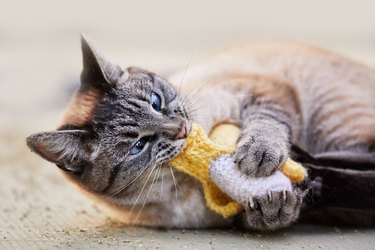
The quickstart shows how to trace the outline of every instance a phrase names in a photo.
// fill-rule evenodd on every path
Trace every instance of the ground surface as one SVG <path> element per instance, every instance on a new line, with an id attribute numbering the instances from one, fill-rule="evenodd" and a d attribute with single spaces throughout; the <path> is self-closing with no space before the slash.
<path id="1" fill-rule="evenodd" d="M 0 144 L 1 173 L 0 178 L 1 187 L 0 192 L 1 199 L 0 206 L 0 249 L 7 249 L 11 248 L 20 249 L 49 249 L 53 248 L 90 249 L 144 248 L 159 249 L 249 249 L 267 249 L 271 248 L 280 249 L 374 249 L 375 243 L 375 229 L 343 228 L 333 226 L 325 227 L 306 225 L 297 225 L 286 230 L 267 234 L 250 232 L 246 233 L 230 230 L 162 230 L 125 227 L 117 223 L 106 216 L 105 210 L 99 207 L 78 192 L 75 187 L 69 185 L 56 167 L 41 160 L 28 152 L 24 145 L 24 140 L 17 135 L 3 134 Z"/>
<path id="2" fill-rule="evenodd" d="M 79 47 L 79 31 L 83 31 L 101 49 L 123 65 L 138 65 L 157 72 L 167 73 L 176 68 L 183 68 L 214 49 L 238 40 L 276 38 L 305 41 L 337 51 L 371 66 L 375 67 L 375 53 L 373 1 L 367 0 L 358 5 L 358 1 L 318 0 L 307 3 L 296 0 L 276 1 L 241 1 L 235 6 L 230 2 L 189 0 L 186 5 L 169 0 L 163 3 L 150 1 L 145 9 L 143 1 L 136 1 L 96 4 L 89 2 L 68 0 L 60 2 L 41 1 L 11 1 L 0 4 L 0 206 L 0 249 L 47 249 L 56 248 L 89 249 L 110 248 L 197 249 L 259 248 L 266 249 L 375 249 L 375 229 L 343 228 L 334 225 L 326 227 L 306 225 L 297 225 L 285 230 L 268 234 L 238 232 L 230 230 L 162 230 L 125 227 L 108 218 L 104 210 L 85 197 L 66 181 L 56 167 L 31 154 L 25 144 L 25 137 L 33 132 L 54 129 L 62 110 L 77 85 L 81 62 Z"/>

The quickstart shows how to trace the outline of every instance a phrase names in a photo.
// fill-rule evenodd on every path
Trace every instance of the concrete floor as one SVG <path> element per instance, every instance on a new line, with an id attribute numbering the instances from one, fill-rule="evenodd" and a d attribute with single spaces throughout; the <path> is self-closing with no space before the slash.
<path id="1" fill-rule="evenodd" d="M 23 138 L 16 134 L 2 133 L 0 144 L 1 173 L 0 178 L 1 187 L 0 194 L 2 201 L 0 205 L 0 249 L 51 249 L 55 248 L 90 249 L 146 248 L 155 249 L 303 249 L 374 249 L 375 243 L 375 229 L 347 228 L 341 228 L 333 225 L 327 227 L 307 225 L 297 225 L 285 230 L 273 233 L 240 232 L 231 230 L 165 230 L 141 228 L 125 227 L 108 218 L 104 209 L 98 206 L 80 193 L 72 186 L 68 184 L 55 166 L 45 162 L 28 152 L 24 145 Z"/>
<path id="2" fill-rule="evenodd" d="M 296 225 L 286 230 L 265 234 L 250 232 L 246 233 L 229 230 L 163 230 L 125 227 L 108 218 L 105 211 L 80 193 L 64 179 L 57 168 L 30 153 L 25 144 L 25 137 L 34 132 L 53 129 L 72 92 L 77 86 L 81 64 L 78 31 L 83 31 L 102 50 L 124 65 L 137 65 L 160 73 L 167 73 L 177 68 L 184 68 L 189 62 L 193 63 L 213 49 L 237 40 L 280 38 L 291 40 L 299 40 L 319 45 L 339 52 L 371 66 L 375 66 L 374 18 L 372 0 L 366 0 L 367 4 L 358 5 L 357 1 L 349 1 L 345 4 L 338 0 L 331 1 L 317 0 L 307 7 L 297 0 L 287 0 L 279 3 L 273 2 L 271 10 L 267 1 L 242 1 L 232 12 L 230 3 L 220 4 L 216 1 L 205 1 L 191 0 L 189 6 L 181 6 L 170 0 L 161 5 L 154 3 L 145 8 L 140 1 L 123 2 L 104 6 L 87 2 L 66 1 L 62 4 L 53 4 L 49 1 L 24 2 L 21 9 L 17 1 L 4 3 L 0 1 L 0 122 L 0 249 L 49 249 L 53 248 L 90 249 L 146 248 L 161 249 L 245 249 L 259 248 L 268 249 L 375 249 L 375 229 L 343 228 L 334 225 L 326 227 L 307 225 Z M 339 5 L 339 9 L 332 18 L 332 12 Z"/>

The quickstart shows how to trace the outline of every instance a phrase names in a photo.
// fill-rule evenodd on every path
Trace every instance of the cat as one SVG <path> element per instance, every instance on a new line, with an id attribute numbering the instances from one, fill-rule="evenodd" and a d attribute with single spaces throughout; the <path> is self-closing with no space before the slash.
<path id="1" fill-rule="evenodd" d="M 27 144 L 31 150 L 58 166 L 67 178 L 90 196 L 108 205 L 116 218 L 126 224 L 170 228 L 199 228 L 240 226 L 248 229 L 265 230 L 274 230 L 286 227 L 294 222 L 310 208 L 319 208 L 313 200 L 325 200 L 326 208 L 345 207 L 344 203 L 334 204 L 333 199 L 322 199 L 328 191 L 323 188 L 330 184 L 319 171 L 327 169 L 351 176 L 365 176 L 374 179 L 375 137 L 375 71 L 333 53 L 304 45 L 281 42 L 240 44 L 217 52 L 205 59 L 190 66 L 187 70 L 178 72 L 167 79 L 141 68 L 131 67 L 124 69 L 107 59 L 82 36 L 83 69 L 81 75 L 81 85 L 66 110 L 59 128 L 55 131 L 37 133 L 27 137 Z M 295 186 L 293 191 L 271 192 L 261 197 L 249 197 L 249 203 L 239 215 L 226 219 L 206 208 L 200 184 L 195 180 L 171 168 L 167 163 L 180 152 L 191 129 L 192 121 L 199 123 L 207 134 L 217 124 L 224 121 L 238 124 L 242 130 L 234 156 L 236 165 L 244 174 L 254 177 L 269 176 L 290 156 L 297 158 L 310 167 L 310 179 L 306 185 Z M 348 163 L 352 155 L 354 160 L 351 170 L 337 168 L 334 162 Z M 365 159 L 365 169 L 356 169 L 356 156 L 360 159 Z M 370 221 L 374 220 L 372 202 L 370 206 Z M 306 190 L 314 190 L 312 196 L 306 195 Z M 319 163 L 326 164 L 327 168 L 319 167 Z M 371 196 L 375 188 L 369 187 Z"/>

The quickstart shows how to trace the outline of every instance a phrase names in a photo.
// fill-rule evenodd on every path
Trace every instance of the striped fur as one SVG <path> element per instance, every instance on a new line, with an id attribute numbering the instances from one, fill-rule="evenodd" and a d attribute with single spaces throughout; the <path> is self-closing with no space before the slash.
<path id="1" fill-rule="evenodd" d="M 147 71 L 137 68 L 120 69 L 102 56 L 83 39 L 84 67 L 82 75 L 82 87 L 74 97 L 62 120 L 60 130 L 66 131 L 57 135 L 53 131 L 34 135 L 28 138 L 28 145 L 37 153 L 64 169 L 67 177 L 93 197 L 105 203 L 115 211 L 115 217 L 126 223 L 150 226 L 195 228 L 229 226 L 239 220 L 242 225 L 258 229 L 275 229 L 287 226 L 297 218 L 300 210 L 301 193 L 296 192 L 274 194 L 270 197 L 248 197 L 257 201 L 258 207 L 251 206 L 237 218 L 223 219 L 206 209 L 200 186 L 189 177 L 173 171 L 168 165 L 168 160 L 180 151 L 184 141 L 172 139 L 178 133 L 182 123 L 188 126 L 193 121 L 200 123 L 207 133 L 218 123 L 228 121 L 239 124 L 243 129 L 235 156 L 238 166 L 247 174 L 257 176 L 269 175 L 284 161 L 291 151 L 291 146 L 296 145 L 313 155 L 338 155 L 342 152 L 365 155 L 374 160 L 375 130 L 375 71 L 330 52 L 306 46 L 286 43 L 241 44 L 219 51 L 202 61 L 190 65 L 186 72 L 181 71 L 169 77 L 169 81 Z M 154 140 L 140 157 L 129 156 L 130 147 L 142 136 L 153 136 Z M 154 90 L 163 97 L 165 114 L 159 116 L 150 106 L 150 94 Z M 56 142 L 65 145 L 76 145 L 76 150 L 57 148 Z M 288 215 L 280 216 L 273 213 L 288 207 Z M 80 158 L 70 159 L 69 152 L 75 152 Z M 60 134 L 68 134 L 70 129 L 76 133 L 64 138 Z M 371 166 L 367 171 L 375 171 Z"/>

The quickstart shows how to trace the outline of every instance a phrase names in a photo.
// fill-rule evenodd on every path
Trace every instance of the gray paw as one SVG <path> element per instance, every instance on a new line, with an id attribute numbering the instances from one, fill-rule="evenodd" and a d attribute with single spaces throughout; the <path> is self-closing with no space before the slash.
<path id="1" fill-rule="evenodd" d="M 283 191 L 281 192 L 269 192 L 269 194 L 264 196 L 250 199 L 246 207 L 247 222 L 249 227 L 254 229 L 261 230 L 274 230 L 279 229 L 285 227 L 289 225 L 298 218 L 300 208 L 302 201 L 302 196 L 299 192 Z"/>
<path id="2" fill-rule="evenodd" d="M 279 142 L 274 138 L 269 138 L 259 137 L 255 139 L 255 138 L 251 136 L 249 137 L 241 139 L 238 144 L 238 148 L 234 156 L 235 162 L 243 173 L 253 177 L 262 177 L 271 175 L 287 158 L 288 154 L 288 150 L 287 143 L 281 141 Z"/>

